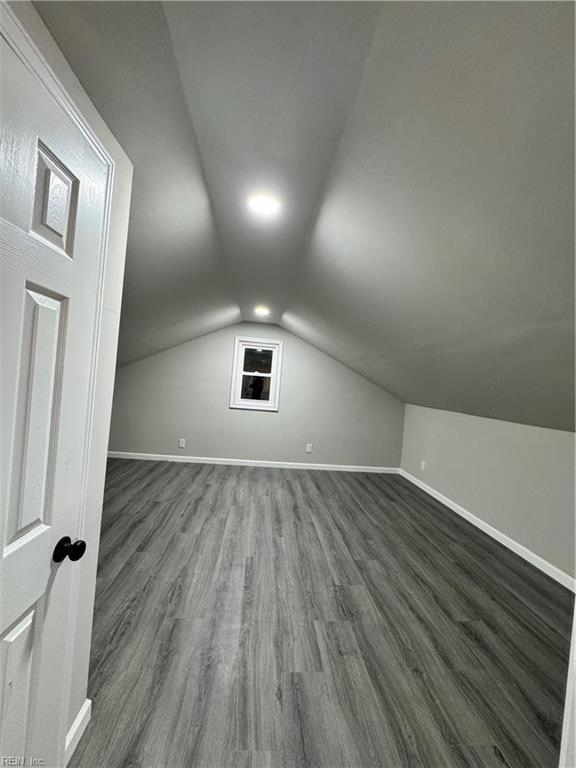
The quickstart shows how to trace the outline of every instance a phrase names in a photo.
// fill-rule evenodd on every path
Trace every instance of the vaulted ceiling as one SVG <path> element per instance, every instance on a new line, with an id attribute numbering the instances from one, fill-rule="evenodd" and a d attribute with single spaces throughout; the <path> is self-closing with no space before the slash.
<path id="1" fill-rule="evenodd" d="M 260 302 L 272 308 L 269 320 L 288 329 L 408 402 L 559 429 L 574 429 L 574 7 L 572 3 L 164 2 L 37 2 L 36 7 L 95 104 L 133 162 L 135 170 L 118 360 L 124 364 L 241 320 L 254 320 L 253 307 Z M 273 189 L 283 200 L 281 216 L 270 222 L 256 221 L 245 208 L 246 195 L 259 188 Z"/>

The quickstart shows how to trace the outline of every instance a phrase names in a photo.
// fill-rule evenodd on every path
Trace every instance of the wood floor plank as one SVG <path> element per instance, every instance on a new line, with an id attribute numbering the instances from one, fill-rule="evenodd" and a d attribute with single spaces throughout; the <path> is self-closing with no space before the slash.
<path id="1" fill-rule="evenodd" d="M 553 768 L 557 765 L 569 649 L 573 595 L 399 476 L 228 466 L 111 460 L 108 466 L 100 550 L 89 689 L 94 702 L 92 718 L 69 768 L 430 768 Z"/>

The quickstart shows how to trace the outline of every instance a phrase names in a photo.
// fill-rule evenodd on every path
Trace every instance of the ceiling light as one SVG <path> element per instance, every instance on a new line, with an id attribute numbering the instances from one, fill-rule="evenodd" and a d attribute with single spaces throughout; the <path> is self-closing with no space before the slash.
<path id="1" fill-rule="evenodd" d="M 269 316 L 270 312 L 270 310 L 267 306 L 261 305 L 257 305 L 254 309 L 254 314 L 259 317 L 265 317 Z"/>
<path id="2" fill-rule="evenodd" d="M 247 199 L 247 206 L 251 213 L 259 217 L 266 218 L 270 218 L 274 217 L 280 212 L 281 206 L 281 202 L 279 198 L 273 194 L 266 192 L 260 192 L 250 195 Z"/>

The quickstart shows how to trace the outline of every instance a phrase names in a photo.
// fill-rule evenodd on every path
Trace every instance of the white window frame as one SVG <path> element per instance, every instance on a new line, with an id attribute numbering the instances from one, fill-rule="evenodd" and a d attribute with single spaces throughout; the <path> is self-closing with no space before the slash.
<path id="1" fill-rule="evenodd" d="M 264 338 L 257 338 L 241 336 L 236 336 L 235 341 L 230 402 L 230 408 L 252 410 L 277 412 L 279 408 L 279 399 L 282 361 L 283 347 L 283 341 Z M 269 401 L 242 399 L 242 377 L 247 374 L 270 378 L 270 397 Z M 244 371 L 243 366 L 245 349 L 254 348 L 273 351 L 271 373 L 263 374 L 256 372 Z"/>

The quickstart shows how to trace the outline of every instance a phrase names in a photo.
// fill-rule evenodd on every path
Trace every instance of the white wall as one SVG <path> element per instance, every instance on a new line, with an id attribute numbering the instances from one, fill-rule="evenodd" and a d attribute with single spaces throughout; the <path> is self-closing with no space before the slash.
<path id="1" fill-rule="evenodd" d="M 575 572 L 574 527 L 574 433 L 535 427 L 410 405 L 406 405 L 401 468 L 531 551 L 572 578 Z M 426 461 L 425 471 L 421 470 L 420 463 Z"/>
<path id="2" fill-rule="evenodd" d="M 114 451 L 273 461 L 399 467 L 404 407 L 401 401 L 312 346 L 277 326 L 242 323 L 205 336 L 120 368 L 117 372 L 109 449 Z M 229 405 L 234 339 L 241 334 L 284 340 L 284 350 L 279 413 L 232 410 Z M 178 437 L 187 438 L 186 450 L 178 450 Z M 313 442 L 313 454 L 305 454 L 305 445 Z"/>

